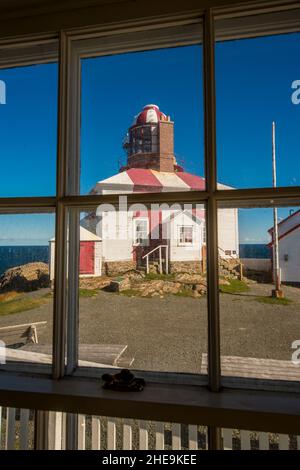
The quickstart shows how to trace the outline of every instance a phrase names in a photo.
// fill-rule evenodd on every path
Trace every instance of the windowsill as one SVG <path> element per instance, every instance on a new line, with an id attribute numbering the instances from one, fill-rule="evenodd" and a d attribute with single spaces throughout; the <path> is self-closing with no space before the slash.
<path id="1" fill-rule="evenodd" d="M 270 431 L 293 434 L 300 434 L 300 395 L 293 393 L 230 389 L 225 389 L 218 393 L 210 392 L 206 387 L 197 385 L 175 385 L 148 383 L 143 392 L 115 392 L 104 390 L 101 381 L 71 377 L 55 381 L 45 377 L 33 377 L 24 379 L 21 374 L 9 373 L 1 373 L 0 404 L 4 406 L 44 410 L 63 411 L 75 413 L 88 414 L 172 422 L 207 425 L 232 428 L 238 428 L 261 431 Z"/>

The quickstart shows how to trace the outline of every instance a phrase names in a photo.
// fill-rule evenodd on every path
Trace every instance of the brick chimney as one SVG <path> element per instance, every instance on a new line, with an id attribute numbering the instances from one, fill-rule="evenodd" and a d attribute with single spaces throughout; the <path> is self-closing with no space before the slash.
<path id="1" fill-rule="evenodd" d="M 169 116 L 167 116 L 159 110 L 158 106 L 154 105 L 146 105 L 143 109 L 136 117 L 133 125 L 129 128 L 127 137 L 123 146 L 127 153 L 127 164 L 126 168 L 143 168 L 166 172 L 174 172 L 176 164 L 174 153 L 174 122 L 171 121 Z"/>

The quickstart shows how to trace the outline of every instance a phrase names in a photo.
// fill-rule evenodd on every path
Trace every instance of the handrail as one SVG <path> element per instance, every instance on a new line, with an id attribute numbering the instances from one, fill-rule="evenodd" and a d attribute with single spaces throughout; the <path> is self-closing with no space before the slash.
<path id="1" fill-rule="evenodd" d="M 169 268 L 168 251 L 168 245 L 159 245 L 153 249 L 141 258 L 144 259 L 146 258 L 146 271 L 148 275 L 149 273 L 149 258 L 150 254 L 151 254 L 157 250 L 159 250 L 159 266 L 160 274 L 162 274 L 162 251 L 161 253 L 162 248 L 165 248 L 166 250 L 165 267 L 166 265 L 166 274 L 170 273 L 169 272 Z"/>
<path id="2" fill-rule="evenodd" d="M 145 258 L 157 250 L 157 249 L 162 248 L 168 248 L 168 245 L 159 245 L 153 249 L 141 258 L 143 259 Z"/>

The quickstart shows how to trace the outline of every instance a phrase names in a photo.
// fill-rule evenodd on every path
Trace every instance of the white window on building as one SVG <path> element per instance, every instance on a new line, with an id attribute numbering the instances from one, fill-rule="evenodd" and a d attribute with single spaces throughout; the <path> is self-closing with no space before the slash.
<path id="1" fill-rule="evenodd" d="M 149 226 L 148 219 L 146 218 L 137 218 L 139 219 L 134 219 L 134 226 L 133 224 L 134 234 L 133 236 L 134 240 L 134 245 L 148 245 L 149 239 Z"/>
<path id="2" fill-rule="evenodd" d="M 193 226 L 179 226 L 179 244 L 182 245 L 192 245 L 193 243 Z"/>

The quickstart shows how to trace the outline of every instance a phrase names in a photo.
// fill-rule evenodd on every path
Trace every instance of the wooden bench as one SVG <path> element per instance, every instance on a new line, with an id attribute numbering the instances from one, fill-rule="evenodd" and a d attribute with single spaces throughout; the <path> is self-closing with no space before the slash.
<path id="1" fill-rule="evenodd" d="M 116 367 L 124 368 L 131 367 L 135 358 L 123 356 L 127 349 L 127 345 L 105 344 L 79 344 L 79 358 L 83 365 L 94 367 L 98 364 L 103 365 L 110 365 Z M 33 354 L 41 354 L 41 359 L 43 360 L 42 355 L 50 357 L 52 353 L 52 346 L 48 344 L 29 344 L 23 347 L 21 351 L 30 352 L 33 356 L 34 359 L 39 358 Z M 27 355 L 28 359 L 31 356 Z"/>
<path id="2" fill-rule="evenodd" d="M 47 321 L 40 321 L 42 322 L 37 322 L 18 325 L 8 326 L 0 328 L 0 339 L 4 341 L 7 345 L 10 344 L 10 345 L 17 344 L 18 342 L 27 344 L 28 343 L 38 343 L 38 334 L 37 330 L 41 331 L 40 330 L 45 328 L 47 324 Z M 10 341 L 10 343 L 7 342 Z"/>
<path id="3" fill-rule="evenodd" d="M 267 379 L 284 380 L 299 381 L 300 377 L 300 366 L 292 363 L 292 361 L 260 358 L 233 356 L 221 356 L 221 370 L 223 376 L 248 378 Z M 201 374 L 207 374 L 207 354 L 202 353 Z"/>

